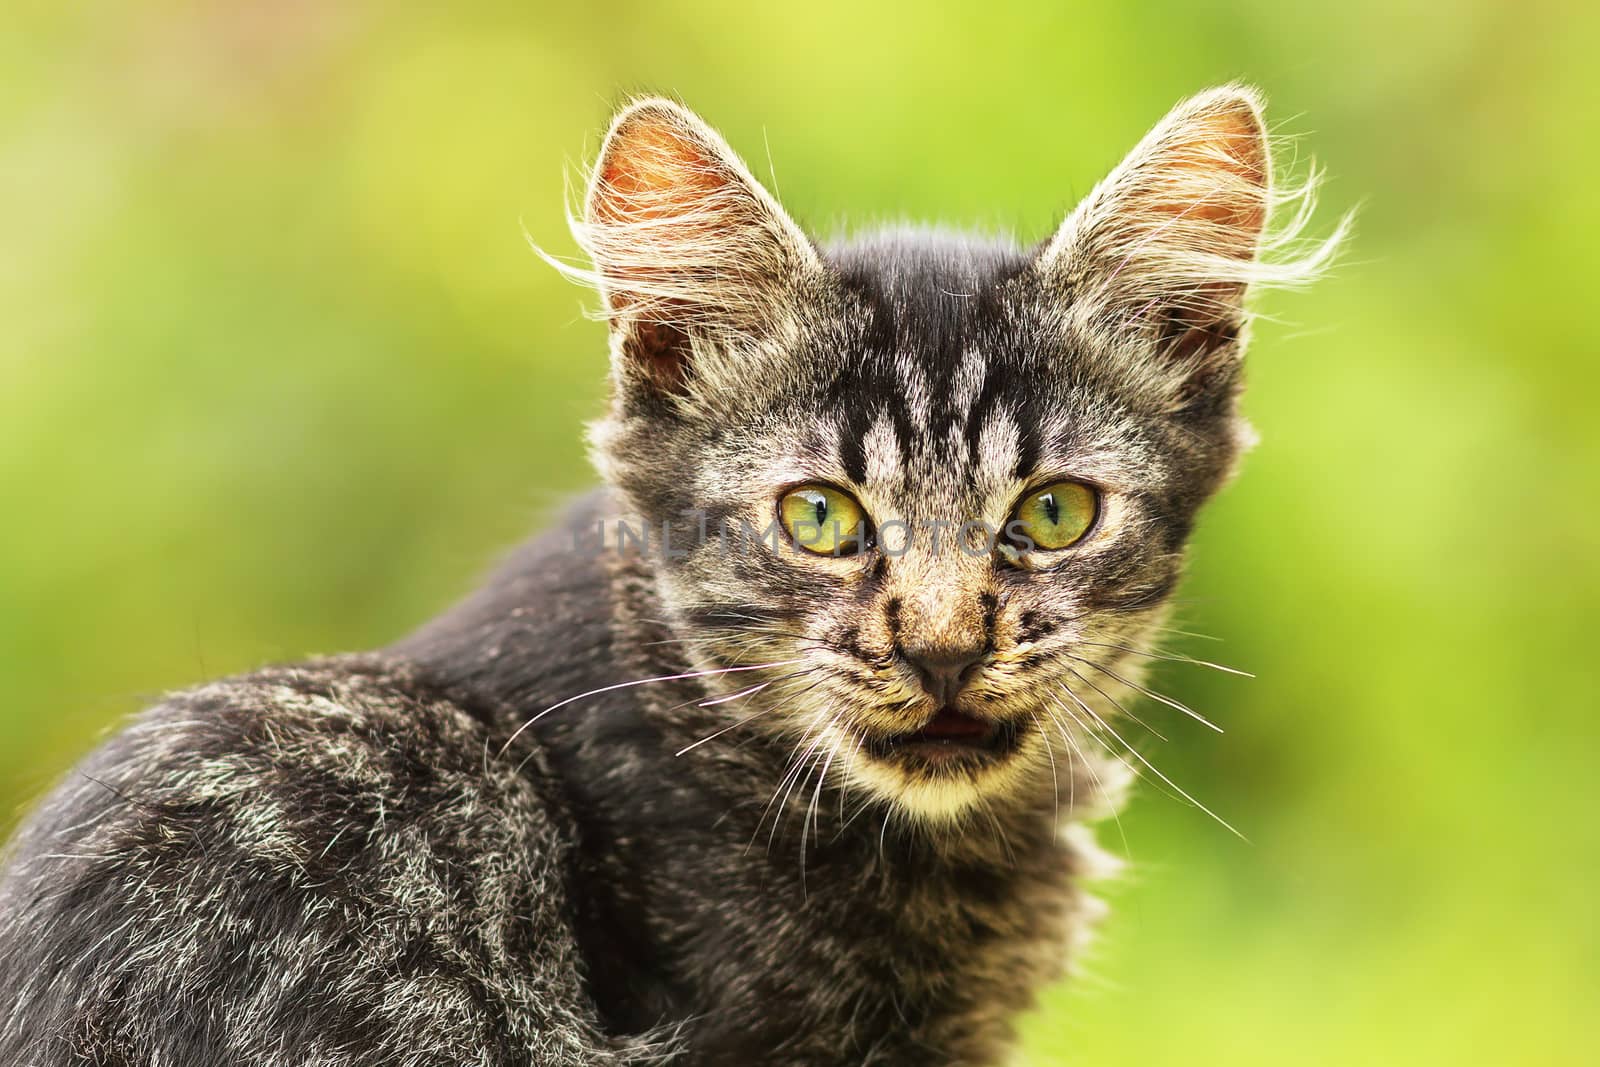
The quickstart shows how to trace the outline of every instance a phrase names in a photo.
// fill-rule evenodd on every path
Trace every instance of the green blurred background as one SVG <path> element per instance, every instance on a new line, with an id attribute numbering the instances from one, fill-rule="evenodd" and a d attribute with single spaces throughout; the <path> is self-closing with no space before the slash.
<path id="1" fill-rule="evenodd" d="M 1241 76 L 1267 90 L 1279 129 L 1329 165 L 1325 212 L 1365 204 L 1344 266 L 1311 293 L 1273 295 L 1253 349 L 1248 409 L 1265 440 L 1200 529 L 1181 620 L 1224 641 L 1180 646 L 1257 672 L 1247 681 L 1174 666 L 1157 683 L 1225 723 L 1223 738 L 1169 714 L 1150 758 L 1251 836 L 1244 845 L 1199 813 L 1149 789 L 1103 838 L 1133 862 L 1086 973 L 1028 1018 L 1027 1062 L 1035 1064 L 1592 1064 L 1600 963 L 1593 881 L 1600 868 L 1595 665 L 1597 380 L 1594 9 L 1527 3 L 1119 5 L 809 6 L 796 17 L 757 14 L 753 5 L 613 4 L 561 11 L 511 3 L 417 6 L 260 2 L 13 5 L 0 65 L 0 828 L 117 720 L 164 689 L 283 658 L 381 644 L 450 602 L 506 547 L 592 479 L 578 435 L 603 402 L 603 329 L 580 314 L 590 301 L 531 255 L 521 231 L 564 253 L 563 178 L 594 149 L 610 107 L 627 90 L 675 92 L 719 126 L 814 231 L 904 218 L 1008 229 L 1031 239 L 1044 232 L 1180 96 Z"/>

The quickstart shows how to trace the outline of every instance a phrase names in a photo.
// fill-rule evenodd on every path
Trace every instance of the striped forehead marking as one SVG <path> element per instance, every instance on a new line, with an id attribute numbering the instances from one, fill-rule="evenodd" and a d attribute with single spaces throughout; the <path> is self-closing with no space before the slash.
<path id="1" fill-rule="evenodd" d="M 953 375 L 949 400 L 952 416 L 961 423 L 969 423 L 974 414 L 974 407 L 985 385 L 988 370 L 987 361 L 979 351 L 969 347 L 963 353 Z"/>
<path id="2" fill-rule="evenodd" d="M 864 471 L 866 482 L 873 484 L 886 485 L 898 482 L 903 467 L 904 449 L 897 432 L 895 422 L 887 412 L 882 412 L 873 421 L 863 439 Z"/>
<path id="3" fill-rule="evenodd" d="M 1010 411 L 996 410 L 979 430 L 976 469 L 975 474 L 981 482 L 985 493 L 1002 490 L 1006 483 L 1017 478 L 1022 462 L 1022 434 Z"/>
<path id="4" fill-rule="evenodd" d="M 896 368 L 903 391 L 901 398 L 902 408 L 911 424 L 917 426 L 927 426 L 932 417 L 932 384 L 929 380 L 925 367 L 918 361 L 912 358 L 901 358 L 896 360 Z"/>
<path id="5" fill-rule="evenodd" d="M 844 422 L 843 433 L 856 435 L 854 440 L 841 443 L 840 453 L 850 477 L 879 485 L 902 483 L 907 477 L 931 478 L 948 483 L 951 478 L 983 480 L 987 493 L 1004 480 L 1021 476 L 1036 448 L 1037 427 L 1030 426 L 1026 393 L 1016 396 L 1003 375 L 995 373 L 983 351 L 969 346 L 959 358 L 941 367 L 906 351 L 892 363 L 892 381 L 899 387 Z"/>

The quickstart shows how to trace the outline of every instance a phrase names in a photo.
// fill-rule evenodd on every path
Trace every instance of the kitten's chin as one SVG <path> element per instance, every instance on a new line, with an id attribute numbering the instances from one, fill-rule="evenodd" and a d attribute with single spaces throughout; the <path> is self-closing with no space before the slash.
<path id="1" fill-rule="evenodd" d="M 1024 771 L 1022 754 L 1027 732 L 1018 723 L 984 721 L 947 707 L 917 730 L 895 735 L 864 735 L 851 741 L 853 754 L 848 772 L 856 782 L 915 817 L 938 823 L 955 822 L 982 802 L 1016 789 Z"/>

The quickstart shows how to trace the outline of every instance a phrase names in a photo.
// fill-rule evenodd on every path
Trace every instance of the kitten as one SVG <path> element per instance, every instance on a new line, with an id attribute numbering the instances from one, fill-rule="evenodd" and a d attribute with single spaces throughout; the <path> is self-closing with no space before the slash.
<path id="1" fill-rule="evenodd" d="M 1248 286 L 1302 281 L 1323 266 L 1338 236 L 1284 261 L 1310 202 L 1273 230 L 1268 144 L 1254 92 L 1226 86 L 1179 105 L 1040 247 L 899 229 L 825 249 L 804 235 L 716 133 L 675 103 L 644 99 L 615 117 L 575 228 L 593 269 L 563 268 L 599 286 L 611 328 L 613 399 L 592 440 L 607 485 L 447 615 L 385 651 L 265 670 L 170 696 L 93 754 L 34 813 L 12 844 L 0 886 L 0 1063 L 42 1065 L 694 1065 L 993 1064 L 1008 1050 L 1012 1018 L 1060 971 L 1094 906 L 1079 886 L 1103 866 L 1083 823 L 1116 805 L 1131 765 L 1113 732 L 1158 629 L 1198 507 L 1227 478 L 1250 434 L 1237 412 Z"/>

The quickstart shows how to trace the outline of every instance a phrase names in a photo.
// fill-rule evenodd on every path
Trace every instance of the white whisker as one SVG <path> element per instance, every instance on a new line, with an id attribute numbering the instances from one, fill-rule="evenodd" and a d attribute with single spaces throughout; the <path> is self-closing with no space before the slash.
<path id="1" fill-rule="evenodd" d="M 646 684 L 684 680 L 766 669 L 800 663 L 800 658 L 769 663 L 692 671 L 632 680 L 597 688 L 565 699 L 540 711 L 523 723 L 504 743 L 496 755 L 496 759 L 500 758 L 518 738 L 525 731 L 545 715 L 583 699 L 605 693 Z"/>
<path id="2" fill-rule="evenodd" d="M 1120 743 L 1125 750 L 1191 804 L 1204 812 L 1221 825 L 1243 841 L 1250 841 L 1245 835 L 1208 807 L 1199 801 L 1148 761 L 1137 749 L 1130 745 L 1086 703 L 1073 692 L 1069 687 L 1063 686 L 1064 691 L 1098 724 Z"/>
<path id="3" fill-rule="evenodd" d="M 1079 639 L 1073 644 L 1113 649 L 1140 656 L 1161 661 L 1178 663 L 1204 667 L 1228 674 L 1252 679 L 1257 677 L 1250 672 L 1235 668 L 1211 661 L 1175 654 L 1159 653 L 1120 644 Z"/>
<path id="4" fill-rule="evenodd" d="M 1225 733 L 1223 729 L 1199 713 L 1182 703 L 1123 677 L 1111 669 L 1085 658 L 1073 656 L 1069 654 L 1068 658 L 1107 675 L 1116 681 L 1149 697 L 1189 716 L 1219 734 Z"/>

